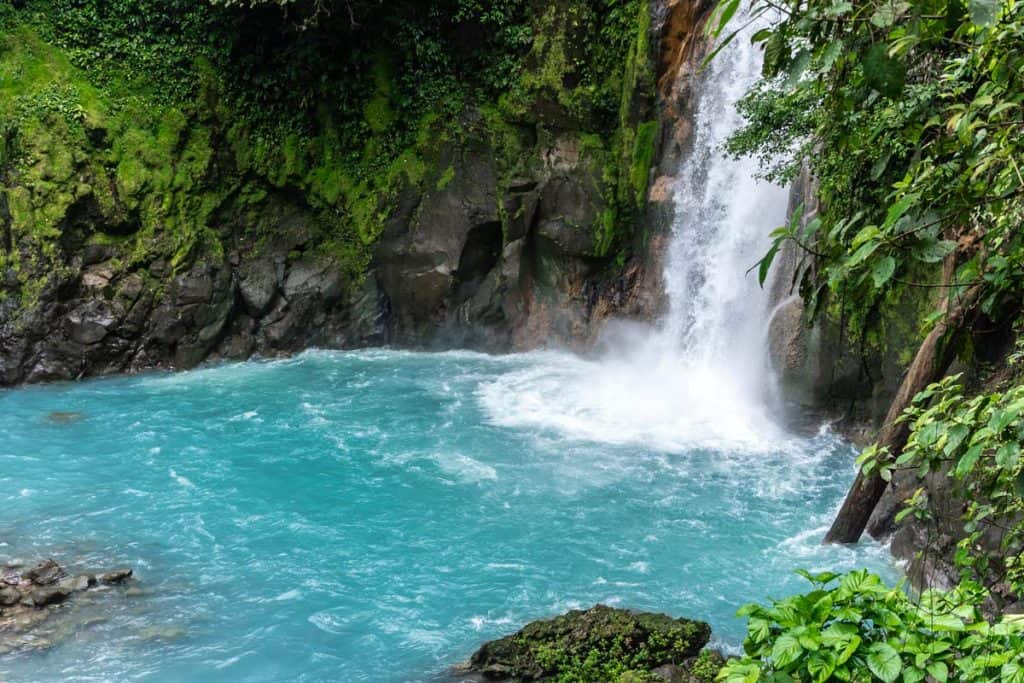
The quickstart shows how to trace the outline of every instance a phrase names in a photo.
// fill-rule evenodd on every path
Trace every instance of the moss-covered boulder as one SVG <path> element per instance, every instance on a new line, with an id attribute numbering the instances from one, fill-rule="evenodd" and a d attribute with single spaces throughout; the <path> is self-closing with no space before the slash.
<path id="1" fill-rule="evenodd" d="M 489 680 L 582 682 L 659 681 L 678 679 L 691 668 L 686 665 L 699 656 L 711 635 L 711 628 L 704 622 L 672 617 L 664 614 L 639 612 L 597 605 L 586 611 L 574 610 L 552 619 L 532 622 L 515 634 L 484 644 L 471 658 L 465 668 Z"/>

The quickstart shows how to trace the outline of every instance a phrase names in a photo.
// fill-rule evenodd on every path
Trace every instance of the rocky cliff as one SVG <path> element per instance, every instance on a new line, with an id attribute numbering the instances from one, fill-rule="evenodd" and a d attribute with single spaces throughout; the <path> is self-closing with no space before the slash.
<path id="1" fill-rule="evenodd" d="M 692 68 L 697 29 L 706 7 L 698 3 L 623 1 L 604 13 L 579 0 L 524 4 L 521 26 L 528 36 L 506 93 L 461 95 L 457 103 L 432 104 L 416 121 L 396 122 L 403 101 L 396 59 L 378 51 L 365 60 L 365 94 L 355 124 L 320 104 L 313 125 L 296 134 L 262 126 L 214 59 L 188 55 L 181 63 L 189 84 L 184 96 L 156 94 L 165 80 L 138 70 L 135 51 L 111 66 L 71 29 L 84 21 L 71 5 L 30 2 L 0 10 L 0 112 L 4 117 L 0 150 L 0 384 L 64 379 L 153 367 L 187 368 L 208 359 L 274 355 L 313 346 L 340 348 L 372 344 L 442 347 L 456 345 L 498 351 L 554 344 L 585 346 L 608 315 L 650 316 L 659 308 L 657 260 L 667 219 L 666 178 L 655 183 L 653 211 L 646 208 L 650 180 L 685 143 L 686 94 L 677 88 L 679 69 Z M 186 39 L 175 4 L 139 11 L 155 45 L 176 45 Z M 134 37 L 131 32 L 89 39 L 117 48 Z"/>

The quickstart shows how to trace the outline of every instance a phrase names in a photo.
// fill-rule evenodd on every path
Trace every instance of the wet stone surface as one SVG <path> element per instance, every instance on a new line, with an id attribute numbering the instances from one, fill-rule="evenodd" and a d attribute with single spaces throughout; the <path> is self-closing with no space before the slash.
<path id="1" fill-rule="evenodd" d="M 77 625 L 60 617 L 67 603 L 91 600 L 92 596 L 112 587 L 124 585 L 132 580 L 133 573 L 131 568 L 119 568 L 98 574 L 90 573 L 70 574 L 53 559 L 46 559 L 28 568 L 15 564 L 0 566 L 0 656 L 23 649 L 40 649 L 48 647 L 73 633 Z"/>

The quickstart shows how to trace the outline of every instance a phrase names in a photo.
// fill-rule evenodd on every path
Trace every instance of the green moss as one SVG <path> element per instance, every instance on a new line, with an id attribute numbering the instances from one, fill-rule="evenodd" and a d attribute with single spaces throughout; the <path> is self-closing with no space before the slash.
<path id="1" fill-rule="evenodd" d="M 394 122 L 395 118 L 395 114 L 390 105 L 389 99 L 385 96 L 381 95 L 377 95 L 367 103 L 364 109 L 364 115 L 368 124 L 373 132 L 379 134 L 385 132 Z"/>
<path id="2" fill-rule="evenodd" d="M 696 659 L 689 666 L 689 678 L 692 683 L 714 683 L 720 670 L 724 667 L 725 661 L 721 655 L 712 650 L 704 649 L 700 653 Z"/>
<path id="3" fill-rule="evenodd" d="M 607 255 L 615 240 L 616 234 L 616 227 L 617 215 L 613 208 L 606 208 L 599 215 L 595 235 L 595 255 L 602 256 Z"/>
<path id="4" fill-rule="evenodd" d="M 364 107 L 364 116 L 371 130 L 376 134 L 381 134 L 391 127 L 395 121 L 396 115 L 391 106 L 391 100 L 393 92 L 390 59 L 384 53 L 378 53 L 372 66 L 370 74 L 375 88 L 374 94 Z"/>
<path id="5" fill-rule="evenodd" d="M 455 172 L 454 165 L 449 165 L 439 177 L 435 186 L 438 191 L 444 190 L 451 182 L 455 176 Z"/>
<path id="6" fill-rule="evenodd" d="M 264 91 L 288 82 L 287 73 L 252 72 L 244 87 L 205 27 L 215 27 L 220 11 L 207 9 L 179 17 L 157 3 L 138 7 L 148 42 L 124 40 L 136 30 L 119 15 L 92 16 L 77 4 L 29 0 L 25 11 L 0 6 L 0 161 L 4 171 L 3 195 L 19 247 L 33 258 L 14 253 L 2 256 L 4 265 L 25 273 L 54 271 L 63 258 L 57 245 L 70 207 L 86 201 L 98 224 L 138 227 L 130 236 L 113 239 L 124 263 L 147 263 L 161 257 L 181 269 L 201 257 L 217 258 L 224 251 L 225 215 L 257 230 L 272 231 L 258 216 L 276 188 L 300 195 L 317 219 L 315 244 L 340 261 L 357 281 L 402 191 L 448 188 L 455 176 L 455 166 L 439 167 L 441 145 L 460 146 L 460 140 L 486 138 L 498 156 L 500 176 L 494 191 L 502 197 L 512 178 L 538 177 L 547 172 L 541 155 L 554 130 L 580 130 L 584 162 L 594 168 L 607 207 L 600 215 L 597 256 L 611 255 L 627 244 L 656 134 L 633 121 L 633 107 L 623 106 L 642 76 L 646 9 L 643 0 L 620 0 L 606 8 L 580 0 L 565 0 L 516 11 L 521 48 L 500 57 L 509 81 L 493 91 L 458 81 L 474 75 L 453 70 L 461 55 L 442 54 L 444 42 L 425 43 L 408 55 L 363 44 L 359 51 L 345 52 L 346 66 L 320 74 L 320 84 L 294 83 L 303 93 L 293 110 L 260 107 Z"/>
<path id="7" fill-rule="evenodd" d="M 649 671 L 665 664 L 680 664 L 697 654 L 709 638 L 710 630 L 706 624 L 649 613 L 634 613 L 598 605 L 587 611 L 573 611 L 553 619 L 533 622 L 514 635 L 486 644 L 473 658 L 474 664 L 507 672 L 513 678 L 574 683 L 585 681 L 629 682 L 654 680 Z"/>
<path id="8" fill-rule="evenodd" d="M 638 125 L 636 129 L 636 139 L 634 143 L 630 179 L 632 187 L 635 193 L 635 200 L 637 207 L 642 207 L 645 203 L 651 167 L 654 159 L 659 125 L 657 121 L 647 121 Z"/>

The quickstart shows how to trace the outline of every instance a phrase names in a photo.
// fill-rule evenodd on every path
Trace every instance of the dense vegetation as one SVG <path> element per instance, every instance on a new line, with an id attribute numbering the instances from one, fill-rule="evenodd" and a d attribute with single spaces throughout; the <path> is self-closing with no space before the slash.
<path id="1" fill-rule="evenodd" d="M 10 214 L 0 264 L 22 275 L 22 295 L 30 305 L 40 267 L 62 268 L 54 248 L 69 210 L 89 199 L 89 212 L 102 214 L 108 239 L 122 245 L 124 261 L 144 263 L 166 253 L 174 270 L 222 249 L 222 215 L 240 216 L 255 243 L 260 240 L 268 190 L 295 192 L 317 217 L 314 241 L 354 279 L 361 277 L 396 195 L 403 188 L 442 188 L 452 177 L 438 150 L 448 141 L 487 139 L 503 154 L 504 180 L 539 162 L 534 147 L 542 129 L 572 131 L 604 171 L 602 191 L 609 208 L 595 225 L 599 256 L 613 256 L 629 246 L 652 155 L 654 123 L 634 120 L 628 97 L 654 81 L 647 68 L 648 5 L 638 0 L 573 1 L 532 5 L 525 0 L 413 2 L 194 2 L 190 0 L 29 0 L 0 6 L 0 215 Z"/>
<path id="2" fill-rule="evenodd" d="M 806 169 L 815 180 L 822 208 L 811 218 L 797 211 L 790 224 L 776 231 L 774 245 L 761 264 L 762 279 L 779 249 L 791 242 L 805 255 L 800 285 L 811 316 L 830 315 L 865 344 L 886 344 L 886 327 L 906 300 L 920 301 L 919 347 L 877 442 L 861 456 L 862 470 L 828 538 L 855 542 L 887 484 L 895 475 L 920 477 L 920 485 L 898 517 L 926 522 L 936 513 L 928 498 L 927 476 L 949 478 L 952 490 L 966 502 L 956 563 L 964 580 L 954 591 L 928 591 L 914 598 L 866 573 L 809 576 L 815 590 L 767 607 L 752 605 L 742 611 L 750 617 L 744 657 L 729 664 L 721 680 L 1024 681 L 1024 649 L 1021 619 L 1001 614 L 1006 604 L 1024 594 L 1020 560 L 1023 543 L 1024 468 L 1020 456 L 1024 411 L 1019 372 L 1013 367 L 967 389 L 960 377 L 941 379 L 956 356 L 969 362 L 981 330 L 1009 330 L 1019 317 L 1024 283 L 1024 242 L 1020 228 L 1024 205 L 1021 145 L 1024 140 L 1024 11 L 1015 0 L 916 1 L 795 0 L 755 3 L 754 13 L 768 24 L 752 36 L 765 50 L 764 78 L 741 104 L 749 124 L 730 141 L 733 153 L 759 155 L 772 179 L 789 180 Z M 746 39 L 729 22 L 739 3 L 721 4 L 711 29 L 723 40 Z"/>

